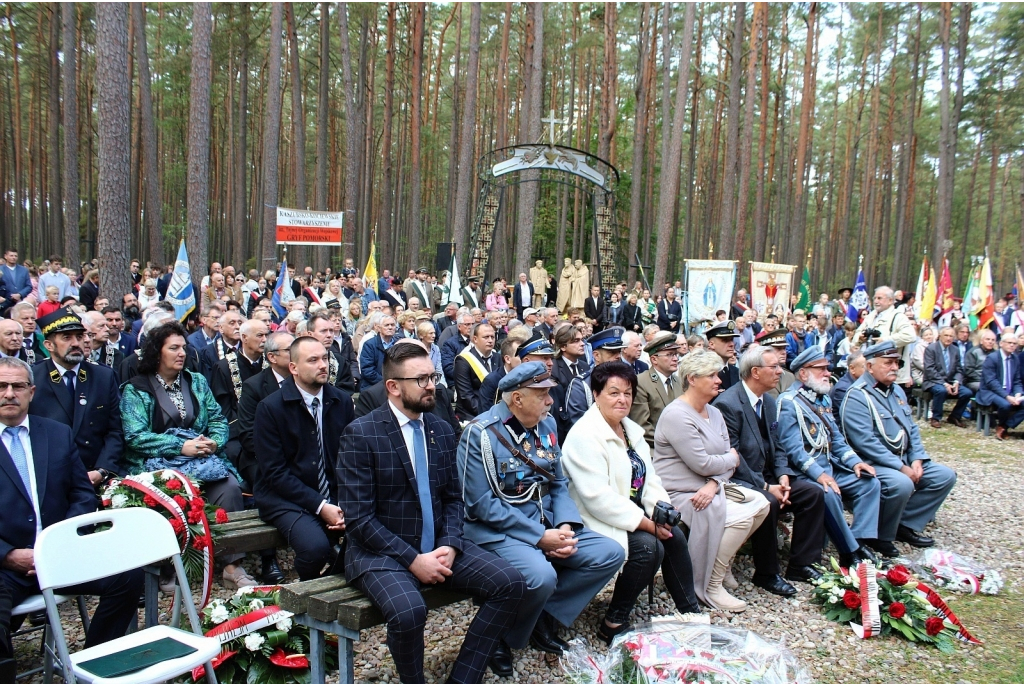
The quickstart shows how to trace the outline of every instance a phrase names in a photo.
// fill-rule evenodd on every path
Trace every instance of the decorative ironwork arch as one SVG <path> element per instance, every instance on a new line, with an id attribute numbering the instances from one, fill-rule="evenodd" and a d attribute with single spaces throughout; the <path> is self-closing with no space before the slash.
<path id="1" fill-rule="evenodd" d="M 591 199 L 593 207 L 592 239 L 598 248 L 597 278 L 592 282 L 603 287 L 623 278 L 625 266 L 615 210 L 615 189 L 619 180 L 619 171 L 609 163 L 585 151 L 565 146 L 555 146 L 540 143 L 507 147 L 490 151 L 478 160 L 478 171 L 482 184 L 470 242 L 471 248 L 466 266 L 468 275 L 485 277 L 492 255 L 495 229 L 503 207 L 507 188 L 525 183 L 558 183 L 586 193 Z"/>

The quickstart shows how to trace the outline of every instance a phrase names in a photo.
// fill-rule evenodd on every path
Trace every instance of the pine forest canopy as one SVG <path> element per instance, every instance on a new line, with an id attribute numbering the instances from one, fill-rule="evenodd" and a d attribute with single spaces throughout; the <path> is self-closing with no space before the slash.
<path id="1" fill-rule="evenodd" d="M 351 255 L 362 265 L 375 236 L 380 267 L 403 269 L 432 262 L 435 242 L 454 241 L 465 256 L 482 188 L 478 160 L 499 147 L 547 141 L 553 109 L 558 144 L 587 151 L 620 170 L 614 204 L 623 252 L 652 267 L 655 284 L 680 278 L 684 257 L 767 260 L 774 247 L 779 262 L 810 265 L 813 289 L 827 292 L 852 283 L 861 254 L 868 283 L 913 288 L 922 254 L 936 255 L 946 244 L 957 292 L 968 279 L 969 257 L 990 250 L 997 289 L 1007 289 L 1024 247 L 1024 8 L 1018 4 L 885 3 L 734 3 L 729 4 L 613 3 L 385 3 L 3 4 L 0 15 L 0 239 L 31 259 L 62 252 L 67 263 L 99 256 L 104 287 L 125 291 L 130 256 L 165 264 L 185 236 L 194 272 L 215 260 L 265 269 L 279 257 L 271 224 L 275 206 L 346 211 L 344 248 L 291 248 L 289 261 L 321 267 Z M 491 272 L 512 277 L 540 257 L 552 268 L 565 257 L 594 261 L 586 197 L 567 185 L 527 183 L 511 188 L 495 232 Z"/>

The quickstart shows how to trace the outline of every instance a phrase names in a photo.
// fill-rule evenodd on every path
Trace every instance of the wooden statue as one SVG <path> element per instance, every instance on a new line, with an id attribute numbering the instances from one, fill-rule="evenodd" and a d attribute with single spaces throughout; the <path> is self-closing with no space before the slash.
<path id="1" fill-rule="evenodd" d="M 539 308 L 544 306 L 546 301 L 546 296 L 548 273 L 543 264 L 543 260 L 536 260 L 535 267 L 530 269 L 530 280 L 534 288 L 534 294 L 532 303 L 534 308 Z"/>
<path id="2" fill-rule="evenodd" d="M 558 288 L 558 295 L 556 303 L 556 307 L 560 313 L 565 314 L 570 306 L 570 300 L 573 290 L 573 286 L 576 276 L 576 270 L 573 265 L 571 258 L 564 258 L 564 266 L 560 278 Z M 580 305 L 582 307 L 582 299 Z"/>

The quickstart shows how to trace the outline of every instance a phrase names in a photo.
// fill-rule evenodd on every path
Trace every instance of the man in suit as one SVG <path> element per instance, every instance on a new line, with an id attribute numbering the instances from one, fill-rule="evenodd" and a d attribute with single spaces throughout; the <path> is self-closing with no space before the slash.
<path id="1" fill-rule="evenodd" d="M 584 310 L 585 316 L 595 322 L 594 326 L 595 331 L 599 330 L 604 327 L 606 320 L 606 305 L 604 299 L 601 295 L 600 286 L 592 285 L 590 291 L 590 296 L 584 301 Z"/>
<path id="2" fill-rule="evenodd" d="M 832 409 L 828 395 L 830 389 L 828 363 L 820 349 L 812 346 L 792 361 L 791 367 L 796 375 L 796 382 L 778 397 L 776 441 L 775 448 L 786 456 L 789 466 L 797 477 L 823 488 L 825 509 L 824 522 L 825 530 L 840 554 L 840 563 L 849 566 L 859 560 L 876 561 L 875 557 L 867 548 L 868 544 L 876 549 L 879 525 L 880 486 L 873 467 L 862 460 L 846 441 L 832 417 Z M 852 528 L 845 522 L 844 499 L 850 504 L 854 515 Z"/>
<path id="3" fill-rule="evenodd" d="M 432 293 L 433 289 L 428 280 L 429 270 L 424 267 L 417 269 L 415 277 L 409 281 L 409 286 L 406 290 L 406 297 L 410 299 L 414 297 L 419 300 L 422 309 L 432 313 L 433 302 Z"/>
<path id="4" fill-rule="evenodd" d="M 43 344 L 43 336 L 37 331 L 36 312 L 36 306 L 29 302 L 19 302 L 10 309 L 11 319 L 17 322 L 21 325 L 23 332 L 21 359 L 32 366 L 48 357 L 48 353 Z"/>
<path id="5" fill-rule="evenodd" d="M 406 297 L 401 279 L 395 277 L 390 288 L 381 294 L 381 299 L 387 302 L 388 306 L 396 309 L 399 305 L 406 309 Z"/>
<path id="6" fill-rule="evenodd" d="M 495 329 L 490 323 L 485 322 L 474 325 L 470 338 L 470 344 L 455 357 L 453 372 L 456 395 L 456 413 L 460 421 L 469 421 L 490 406 L 486 402 L 486 398 L 481 398 L 480 390 L 487 375 L 501 365 L 500 355 L 494 350 L 495 340 Z"/>
<path id="7" fill-rule="evenodd" d="M 109 343 L 109 326 L 104 316 L 99 311 L 89 311 L 84 314 L 81 320 L 86 329 L 87 347 L 87 358 L 89 362 L 109 368 L 117 374 L 125 357 L 118 347 Z"/>
<path id="8" fill-rule="evenodd" d="M 241 343 L 239 350 L 230 352 L 215 366 L 210 382 L 210 387 L 229 425 L 229 439 L 225 446 L 225 454 L 235 466 L 239 466 L 242 450 L 238 420 L 238 408 L 244 382 L 263 370 L 264 360 L 263 352 L 269 330 L 265 323 L 257 320 L 248 320 L 240 327 Z M 253 481 L 248 481 L 251 488 Z"/>
<path id="9" fill-rule="evenodd" d="M 450 302 L 445 305 L 443 312 L 439 315 L 435 315 L 434 319 L 434 323 L 437 336 L 438 344 L 440 344 L 440 338 L 442 333 L 450 327 L 457 324 L 458 304 L 454 302 Z"/>
<path id="10" fill-rule="evenodd" d="M 330 354 L 328 383 L 348 393 L 354 393 L 356 389 L 356 382 L 352 375 L 352 349 L 351 340 L 346 332 L 342 331 L 342 344 L 338 344 L 337 335 L 339 329 L 329 313 L 329 310 L 324 309 L 313 313 L 307 321 L 307 332 L 324 344 Z"/>
<path id="11" fill-rule="evenodd" d="M 860 352 L 853 352 L 848 357 L 848 366 L 847 371 L 833 387 L 830 393 L 831 406 L 835 409 L 833 416 L 839 428 L 843 431 L 840 409 L 847 393 L 854 382 L 859 379 L 866 369 L 866 361 Z"/>
<path id="12" fill-rule="evenodd" d="M 683 314 L 680 303 L 676 299 L 675 290 L 669 287 L 666 292 L 665 297 L 657 306 L 657 323 L 661 330 L 670 331 L 678 333 L 680 329 L 680 324 Z"/>
<path id="13" fill-rule="evenodd" d="M 735 330 L 735 323 L 731 321 L 723 321 L 706 329 L 705 334 L 708 350 L 715 352 L 721 359 L 724 365 L 718 376 L 721 380 L 720 393 L 739 383 L 739 374 L 736 364 L 735 342 L 738 336 Z"/>
<path id="14" fill-rule="evenodd" d="M 238 351 L 240 344 L 240 327 L 245 319 L 239 311 L 231 310 L 221 315 L 218 321 L 219 335 L 210 345 L 200 351 L 199 356 L 203 374 L 207 379 L 211 379 L 214 368 L 232 350 Z"/>
<path id="15" fill-rule="evenodd" d="M 442 369 L 445 375 L 447 386 L 454 389 L 454 365 L 455 359 L 469 344 L 471 333 L 475 322 L 472 314 L 467 311 L 458 315 L 456 326 L 450 327 L 445 333 L 452 333 L 448 338 L 440 343 L 440 348 L 442 364 Z"/>
<path id="16" fill-rule="evenodd" d="M 554 347 L 557 351 L 551 373 L 553 378 L 566 393 L 573 377 L 583 376 L 590 367 L 585 355 L 584 335 L 577 327 L 562 324 L 554 336 Z"/>
<path id="17" fill-rule="evenodd" d="M 612 540 L 584 527 L 579 512 L 569 495 L 567 478 L 563 475 L 555 422 L 548 412 L 553 403 L 547 391 L 556 385 L 541 362 L 526 362 L 513 369 L 501 382 L 502 401 L 476 419 L 464 432 L 459 444 L 458 463 L 466 508 L 466 537 L 511 563 L 525 578 L 527 591 L 518 607 L 517 621 L 507 630 L 492 667 L 499 676 L 511 675 L 510 649 L 522 649 L 529 642 L 535 649 L 561 655 L 568 645 L 557 635 L 558 624 L 568 627 L 618 570 L 624 559 L 624 549 Z"/>
<path id="18" fill-rule="evenodd" d="M 12 357 L 21 358 L 23 350 L 22 351 L 23 331 L 21 325 L 16 321 L 8 319 L 0 319 L 0 357 Z"/>
<path id="19" fill-rule="evenodd" d="M 423 683 L 424 631 L 428 609 L 420 591 L 425 584 L 474 595 L 481 603 L 449 675 L 449 682 L 482 682 L 488 662 L 502 637 L 511 628 L 526 587 L 522 576 L 512 565 L 464 538 L 462 491 L 455 462 L 456 440 L 448 424 L 430 412 L 435 406 L 435 369 L 424 347 L 403 343 L 386 351 L 384 373 L 388 402 L 351 424 L 342 437 L 338 465 L 339 500 L 348 516 L 348 536 L 344 570 L 347 580 L 365 593 L 386 618 L 388 645 L 401 681 L 407 683 Z"/>
<path id="20" fill-rule="evenodd" d="M 99 295 L 99 271 L 93 268 L 86 276 L 85 281 L 82 285 L 79 292 L 79 300 L 86 308 L 90 310 L 94 308 L 94 304 Z"/>
<path id="21" fill-rule="evenodd" d="M 518 280 L 513 289 L 513 300 L 512 304 L 517 314 L 518 319 L 525 322 L 525 309 L 533 307 L 534 290 L 534 285 L 529 281 L 525 273 L 519 273 Z"/>
<path id="22" fill-rule="evenodd" d="M 124 474 L 121 459 L 124 448 L 118 384 L 114 372 L 107 367 L 85 362 L 87 347 L 85 329 L 80 319 L 68 308 L 61 308 L 40 320 L 50 358 L 39 362 L 33 369 L 34 376 L 39 380 L 29 410 L 30 414 L 65 424 L 71 428 L 78 454 L 93 486 L 99 486 L 114 475 Z"/>
<path id="23" fill-rule="evenodd" d="M 499 351 L 502 363 L 490 372 L 484 380 L 480 390 L 481 410 L 488 409 L 500 400 L 498 389 L 499 383 L 505 375 L 519 364 L 520 360 L 517 353 L 520 346 L 528 341 L 532 336 L 532 330 L 525 327 L 517 327 L 502 340 L 499 346 Z"/>
<path id="24" fill-rule="evenodd" d="M 11 306 L 27 298 L 32 292 L 31 278 L 27 268 L 18 263 L 18 250 L 8 248 L 4 254 L 4 261 L 0 268 L 0 276 L 7 290 L 7 298 Z"/>
<path id="25" fill-rule="evenodd" d="M 947 420 L 948 423 L 961 427 L 966 425 L 961 417 L 973 394 L 970 389 L 963 385 L 963 369 L 958 350 L 954 343 L 954 328 L 946 326 L 939 331 L 938 339 L 926 348 L 924 354 L 924 374 L 922 386 L 932 393 L 932 400 L 930 425 L 934 428 L 940 427 L 943 413 L 945 400 L 949 397 L 956 398 L 956 403 Z"/>
<path id="26" fill-rule="evenodd" d="M 476 308 L 481 308 L 483 303 L 483 295 L 479 289 L 479 277 L 472 276 L 467 279 L 467 285 L 462 288 L 461 292 L 465 306 L 471 309 Z"/>
<path id="27" fill-rule="evenodd" d="M 294 566 L 301 580 L 316 578 L 331 570 L 337 558 L 335 547 L 345 527 L 345 514 L 338 502 L 336 465 L 341 432 L 355 419 L 351 396 L 328 384 L 329 352 L 316 338 L 306 336 L 294 340 L 289 349 L 289 368 L 293 377 L 284 380 L 280 389 L 259 403 L 253 423 L 253 439 L 257 464 L 257 473 L 254 494 L 261 519 L 277 527 L 295 553 Z"/>
<path id="28" fill-rule="evenodd" d="M 954 343 L 959 355 L 961 366 L 964 366 L 966 362 L 966 355 L 974 346 L 970 339 L 971 327 L 966 323 L 960 323 L 955 328 L 955 339 Z"/>
<path id="29" fill-rule="evenodd" d="M 18 358 L 0 358 L 0 422 L 2 445 L 0 449 L 0 545 L 0 595 L 0 681 L 14 682 L 13 646 L 10 639 L 11 623 L 10 609 L 40 591 L 35 574 L 33 548 L 40 532 L 50 525 L 96 510 L 97 498 L 76 448 L 71 429 L 60 423 L 38 416 L 29 416 L 29 407 L 35 392 L 32 369 Z M 85 637 L 85 647 L 91 647 L 123 635 L 137 619 L 138 601 L 143 585 L 142 568 L 55 591 L 67 595 L 97 595 L 100 600 Z"/>
<path id="30" fill-rule="evenodd" d="M 772 428 L 778 413 L 775 400 L 765 393 L 776 386 L 781 367 L 777 353 L 770 347 L 756 345 L 749 348 L 739 359 L 740 382 L 721 394 L 714 405 L 721 411 L 728 429 L 731 445 L 739 454 L 741 459 L 732 480 L 761 493 L 770 503 L 770 512 L 751 537 L 755 570 L 752 581 L 756 585 L 780 596 L 793 596 L 797 590 L 786 580 L 808 582 L 816 581 L 822 575 L 813 566 L 820 563 L 824 537 L 824 491 L 820 486 L 807 480 L 796 478 L 784 451 L 776 450 Z M 795 512 L 790 559 L 784 580 L 780 574 L 776 536 L 779 515 L 783 507 Z"/>
<path id="31" fill-rule="evenodd" d="M 649 369 L 649 365 L 641 360 L 641 356 L 644 351 L 644 341 L 640 334 L 633 331 L 628 330 L 623 333 L 621 338 L 624 345 L 621 355 L 622 361 L 630 365 L 634 370 L 638 377 L 643 373 Z"/>
<path id="32" fill-rule="evenodd" d="M 361 382 L 366 385 L 374 385 L 383 379 L 382 375 L 384 356 L 387 349 L 391 347 L 396 339 L 395 334 L 397 325 L 395 317 L 390 315 L 383 315 L 376 327 L 377 335 L 364 339 L 359 356 L 359 363 Z"/>
<path id="33" fill-rule="evenodd" d="M 119 308 L 115 306 L 108 306 L 102 309 L 102 313 L 107 323 L 109 331 L 108 336 L 108 343 L 117 347 L 125 358 L 130 355 L 135 351 L 138 342 L 132 337 L 124 333 L 124 319 L 123 314 Z"/>
<path id="34" fill-rule="evenodd" d="M 1019 346 L 1019 338 L 1006 330 L 999 342 L 1000 350 L 989 355 L 982 366 L 981 385 L 977 398 L 978 403 L 983 406 L 994 407 L 997 411 L 996 436 L 1001 440 L 1006 440 L 1008 430 L 1014 428 L 1024 420 L 1024 380 L 1021 373 L 1021 358 L 1016 352 Z"/>
<path id="35" fill-rule="evenodd" d="M 933 461 L 925 450 L 904 391 L 897 381 L 902 354 L 890 339 L 862 350 L 867 363 L 867 371 L 850 389 L 840 410 L 846 437 L 850 445 L 864 461 L 873 464 L 882 494 L 880 511 L 878 515 L 877 541 L 871 546 L 886 557 L 899 556 L 899 551 L 893 543 L 893 539 L 918 547 L 931 547 L 935 541 L 920 532 L 932 520 L 956 482 L 956 473 L 951 469 Z M 951 348 L 952 356 L 956 358 L 955 348 Z"/>
<path id="36" fill-rule="evenodd" d="M 678 368 L 678 346 L 674 332 L 659 331 L 645 347 L 651 363 L 651 368 L 638 376 L 637 389 L 629 415 L 630 419 L 645 429 L 645 439 L 653 450 L 655 428 L 662 412 L 681 393 L 681 384 L 675 375 Z"/>
<path id="37" fill-rule="evenodd" d="M 554 328 L 558 321 L 558 310 L 554 307 L 546 307 L 540 311 L 541 319 L 536 328 L 542 334 L 544 338 L 550 342 L 553 338 Z"/>
<path id="38" fill-rule="evenodd" d="M 986 358 L 996 350 L 997 344 L 997 334 L 990 329 L 980 329 L 978 333 L 978 345 L 972 346 L 965 356 L 963 375 L 963 383 L 977 396 L 981 386 L 983 364 Z"/>
<path id="39" fill-rule="evenodd" d="M 201 351 L 213 343 L 218 336 L 219 317 L 227 310 L 220 301 L 207 304 L 202 309 L 199 321 L 201 325 L 188 337 L 187 342 L 197 349 Z"/>

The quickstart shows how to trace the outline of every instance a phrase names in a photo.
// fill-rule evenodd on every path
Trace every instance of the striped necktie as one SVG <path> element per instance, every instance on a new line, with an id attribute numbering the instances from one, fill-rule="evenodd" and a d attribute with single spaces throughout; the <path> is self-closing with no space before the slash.
<path id="1" fill-rule="evenodd" d="M 317 439 L 319 456 L 318 463 L 318 488 L 321 495 L 325 500 L 330 501 L 330 492 L 329 485 L 326 474 L 324 449 L 321 432 L 319 425 L 319 414 L 320 402 L 319 398 L 314 397 L 311 404 L 312 408 L 311 412 L 313 417 Z"/>

